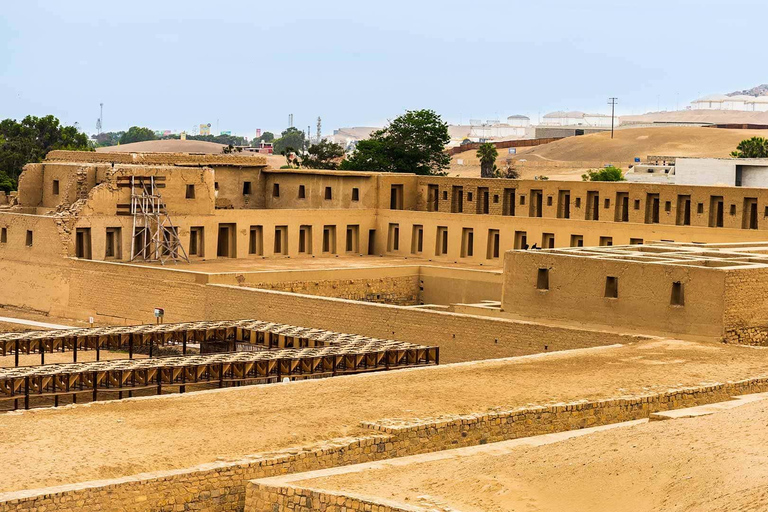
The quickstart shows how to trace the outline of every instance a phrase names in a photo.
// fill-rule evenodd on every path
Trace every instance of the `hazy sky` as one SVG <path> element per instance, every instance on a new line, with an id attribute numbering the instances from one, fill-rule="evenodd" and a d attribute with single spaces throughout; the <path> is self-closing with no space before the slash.
<path id="1" fill-rule="evenodd" d="M 94 132 L 100 102 L 104 102 L 104 131 L 114 131 L 137 125 L 180 131 L 208 121 L 217 128 L 252 137 L 256 128 L 278 131 L 286 127 L 289 113 L 295 114 L 295 125 L 303 129 L 322 115 L 325 134 L 340 126 L 380 125 L 407 109 L 432 108 L 450 122 L 499 118 L 522 112 L 533 118 L 559 108 L 610 113 L 606 98 L 617 95 L 621 113 L 636 113 L 685 105 L 700 94 L 727 92 L 768 82 L 764 39 L 767 1 L 646 0 L 640 1 L 462 1 L 277 1 L 3 0 L 0 12 L 0 118 L 53 114 L 69 124 L 76 122 L 88 133 Z"/>

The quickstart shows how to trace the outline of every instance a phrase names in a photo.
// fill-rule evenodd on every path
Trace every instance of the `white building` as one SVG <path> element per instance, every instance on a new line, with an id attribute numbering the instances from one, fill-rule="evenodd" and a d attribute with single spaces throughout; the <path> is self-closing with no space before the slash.
<path id="1" fill-rule="evenodd" d="M 611 116 L 602 114 L 590 114 L 578 111 L 556 111 L 543 116 L 541 123 L 542 126 L 577 126 L 600 127 L 611 127 Z"/>
<path id="2" fill-rule="evenodd" d="M 687 185 L 726 186 L 736 186 L 768 188 L 768 159 L 726 159 L 704 158 L 677 158 L 675 166 L 675 183 Z"/>
<path id="3" fill-rule="evenodd" d="M 768 111 L 768 96 L 760 96 L 738 95 L 730 96 L 717 94 L 703 97 L 696 100 L 691 103 L 692 109 L 697 110 L 717 110 L 740 111 L 752 111 L 763 112 Z"/>

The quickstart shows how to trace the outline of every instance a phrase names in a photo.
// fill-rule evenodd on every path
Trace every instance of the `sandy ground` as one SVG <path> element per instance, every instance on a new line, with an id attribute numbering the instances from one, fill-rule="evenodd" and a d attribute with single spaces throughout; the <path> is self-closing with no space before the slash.
<path id="1" fill-rule="evenodd" d="M 178 267 L 179 270 L 207 273 L 234 272 L 252 272 L 276 270 L 305 270 L 342 269 L 376 267 L 390 267 L 394 265 L 429 265 L 441 267 L 453 267 L 502 272 L 499 266 L 464 263 L 436 262 L 429 259 L 387 256 L 343 256 L 336 258 L 291 258 L 237 259 L 193 260 L 188 264 Z M 162 266 L 159 264 L 145 264 L 141 265 Z M 175 268 L 167 266 L 162 268 Z"/>
<path id="2" fill-rule="evenodd" d="M 415 418 L 475 412 L 588 398 L 592 399 L 666 389 L 680 386 L 753 377 L 768 373 L 767 350 L 746 347 L 674 341 L 648 341 L 626 346 L 556 353 L 544 356 L 480 362 L 281 384 L 235 388 L 218 391 L 54 409 L 42 409 L 0 416 L 0 491 L 18 490 L 133 474 L 148 471 L 187 467 L 220 459 L 229 460 L 256 453 L 360 433 L 359 422 L 390 418 Z"/>
<path id="3" fill-rule="evenodd" d="M 27 320 L 52 324 L 65 325 L 75 327 L 89 327 L 88 319 L 74 319 L 58 317 L 45 314 L 40 312 L 21 309 L 14 307 L 0 307 L 0 317 L 5 317 L 23 320 Z M 0 332 L 20 332 L 28 330 L 41 330 L 41 327 L 28 326 L 4 321 L 0 327 Z"/>
<path id="4" fill-rule="evenodd" d="M 45 355 L 45 364 L 69 363 L 73 362 L 73 351 L 67 351 L 65 352 L 56 352 L 52 353 L 48 352 Z M 33 353 L 31 354 L 20 354 L 19 361 L 19 366 L 31 366 L 40 365 L 40 353 Z M 101 361 L 119 359 L 128 359 L 128 353 L 104 350 L 100 350 L 99 356 Z M 78 362 L 90 362 L 96 360 L 96 353 L 93 349 L 88 351 L 78 350 Z M 15 359 L 13 354 L 8 356 L 0 356 L 0 368 L 15 366 Z M 134 354 L 134 358 L 138 359 L 147 357 L 146 355 L 140 354 Z"/>
<path id="5" fill-rule="evenodd" d="M 761 401 L 731 410 L 697 418 L 657 422 L 609 430 L 539 447 L 519 447 L 504 455 L 474 455 L 458 459 L 414 464 L 399 468 L 373 470 L 334 477 L 301 481 L 299 485 L 376 496 L 421 506 L 439 504 L 437 510 L 455 509 L 467 512 L 536 511 L 555 511 L 584 512 L 601 510 L 643 512 L 668 511 L 755 511 L 768 509 L 768 402 Z"/>
<path id="6" fill-rule="evenodd" d="M 648 155 L 701 157 L 728 157 L 741 140 L 757 136 L 768 137 L 768 130 L 737 130 L 694 127 L 654 127 L 650 128 L 632 128 L 616 130 L 614 139 L 606 132 L 573 137 L 528 149 L 519 148 L 518 154 L 513 157 L 514 165 L 524 179 L 531 179 L 535 176 L 544 175 L 556 180 L 580 180 L 584 170 L 611 164 L 626 168 L 633 163 L 635 157 L 645 160 Z M 480 177 L 480 167 L 474 151 L 457 154 L 452 160 L 455 165 L 456 159 L 464 159 L 465 166 L 452 165 L 449 176 Z M 509 156 L 505 150 L 500 150 L 496 165 L 502 169 Z"/>

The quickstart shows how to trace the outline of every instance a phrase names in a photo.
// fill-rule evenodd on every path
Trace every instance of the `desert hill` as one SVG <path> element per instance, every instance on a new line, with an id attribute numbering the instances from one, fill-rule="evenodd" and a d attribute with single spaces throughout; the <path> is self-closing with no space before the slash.
<path id="1" fill-rule="evenodd" d="M 655 127 L 651 128 L 636 128 L 616 130 L 614 139 L 606 132 L 566 138 L 555 142 L 521 151 L 515 156 L 507 154 L 506 150 L 500 150 L 496 165 L 502 169 L 508 161 L 527 179 L 540 174 L 559 179 L 579 179 L 584 170 L 611 164 L 627 169 L 637 157 L 644 161 L 648 155 L 687 157 L 728 157 L 741 140 L 755 136 L 768 137 L 768 130 L 743 130 L 696 127 Z M 479 163 L 473 150 L 455 155 L 449 175 L 479 176 Z M 463 160 L 464 166 L 455 165 L 459 159 Z"/>
<path id="2" fill-rule="evenodd" d="M 96 152 L 160 152 L 164 153 L 169 152 L 214 154 L 222 153 L 223 144 L 204 141 L 191 140 L 169 139 L 171 140 L 160 140 L 146 141 L 106 147 L 97 148 Z"/>

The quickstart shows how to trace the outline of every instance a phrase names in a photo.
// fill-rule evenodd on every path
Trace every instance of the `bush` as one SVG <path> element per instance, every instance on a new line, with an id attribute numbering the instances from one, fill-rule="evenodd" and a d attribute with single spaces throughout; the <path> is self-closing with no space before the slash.
<path id="1" fill-rule="evenodd" d="M 595 169 L 587 171 L 587 173 L 582 175 L 582 181 L 626 181 L 622 170 L 614 166 L 608 166 L 601 169 Z"/>

